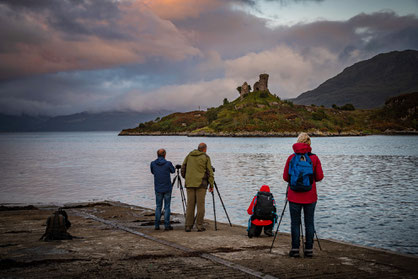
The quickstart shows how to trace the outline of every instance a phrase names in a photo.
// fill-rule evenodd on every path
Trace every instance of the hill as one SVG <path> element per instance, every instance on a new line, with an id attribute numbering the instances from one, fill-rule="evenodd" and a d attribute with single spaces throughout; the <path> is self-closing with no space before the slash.
<path id="1" fill-rule="evenodd" d="M 348 103 L 352 104 L 357 108 L 375 108 L 383 106 L 386 100 L 391 97 L 406 93 L 414 92 L 418 91 L 418 51 L 412 50 L 407 50 L 403 51 L 395 51 L 378 55 L 368 60 L 359 62 L 345 69 L 338 75 L 324 82 L 320 86 L 313 90 L 307 91 L 291 101 L 297 104 L 310 105 L 312 104 L 330 107 L 334 104 L 340 106 Z"/>
<path id="2" fill-rule="evenodd" d="M 289 101 L 284 101 L 266 90 L 264 91 L 253 91 L 230 102 L 225 99 L 223 105 L 215 108 L 210 108 L 206 111 L 194 111 L 183 113 L 174 113 L 161 118 L 143 123 L 134 128 L 122 130 L 119 135 L 177 135 L 200 136 L 294 136 L 303 130 L 313 135 L 323 136 L 336 135 L 357 135 L 381 133 L 417 133 L 418 123 L 417 118 L 418 92 L 394 98 L 388 101 L 383 108 L 371 110 L 357 110 L 350 106 L 329 108 L 314 106 L 296 105 Z"/>
<path id="3" fill-rule="evenodd" d="M 162 115 L 163 113 L 159 112 L 149 113 L 127 112 L 120 112 L 115 111 L 111 112 L 91 113 L 85 112 L 62 116 L 51 117 L 43 116 L 31 116 L 25 115 L 17 116 L 0 114 L 0 132 L 25 132 L 48 131 L 119 131 L 128 125 L 135 126 L 141 122 L 150 120 Z"/>

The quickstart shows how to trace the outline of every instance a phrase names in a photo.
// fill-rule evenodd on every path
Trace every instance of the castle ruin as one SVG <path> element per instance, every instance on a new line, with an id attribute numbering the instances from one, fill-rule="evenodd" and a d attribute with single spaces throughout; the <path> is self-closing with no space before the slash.
<path id="1" fill-rule="evenodd" d="M 267 74 L 260 74 L 259 77 L 259 81 L 255 82 L 254 87 L 253 85 L 253 90 L 256 91 L 268 91 L 268 81 L 269 75 Z"/>
<path id="2" fill-rule="evenodd" d="M 268 86 L 268 81 L 269 75 L 264 73 L 259 75 L 259 81 L 255 82 L 253 88 L 253 92 L 258 91 L 269 91 Z M 244 96 L 250 93 L 251 89 L 250 84 L 249 86 L 247 82 L 244 82 L 244 83 L 241 87 L 240 86 L 238 91 L 239 91 L 241 99 L 245 97 Z"/>

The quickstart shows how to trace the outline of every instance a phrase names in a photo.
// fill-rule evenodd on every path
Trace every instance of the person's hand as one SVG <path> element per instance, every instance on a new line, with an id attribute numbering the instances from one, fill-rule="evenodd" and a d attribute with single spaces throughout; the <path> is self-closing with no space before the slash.
<path id="1" fill-rule="evenodd" d="M 213 187 L 209 187 L 209 192 L 213 192 Z"/>

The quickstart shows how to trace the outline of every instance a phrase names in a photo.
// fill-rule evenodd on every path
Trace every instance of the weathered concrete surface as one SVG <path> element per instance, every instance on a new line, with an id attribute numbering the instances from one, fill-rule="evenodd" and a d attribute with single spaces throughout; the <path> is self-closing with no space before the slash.
<path id="1" fill-rule="evenodd" d="M 296 259 L 287 257 L 291 237 L 286 234 L 279 234 L 272 253 L 268 253 L 272 237 L 264 237 L 249 239 L 246 235 L 245 227 L 218 224 L 218 231 L 214 230 L 213 222 L 206 221 L 207 231 L 186 233 L 183 229 L 183 219 L 181 215 L 172 216 L 175 222 L 173 231 L 155 231 L 152 224 L 153 218 L 153 210 L 110 202 L 70 208 L 66 210 L 73 225 L 68 232 L 83 239 L 48 242 L 38 241 L 45 229 L 46 218 L 52 213 L 54 209 L 30 210 L 0 210 L 0 278 L 145 278 L 253 278 L 248 274 L 201 257 L 202 254 L 209 254 L 266 275 L 282 278 L 417 278 L 418 270 L 418 258 L 404 255 L 329 241 L 321 239 L 322 251 L 315 246 L 313 259 L 302 258 Z M 187 252 L 138 236 L 99 222 L 80 217 L 84 212 L 156 238 L 186 247 L 192 250 Z"/>

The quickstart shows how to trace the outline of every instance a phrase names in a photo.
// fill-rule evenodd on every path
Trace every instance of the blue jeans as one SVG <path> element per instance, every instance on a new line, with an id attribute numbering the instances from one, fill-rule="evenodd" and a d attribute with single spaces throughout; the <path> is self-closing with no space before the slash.
<path id="1" fill-rule="evenodd" d="M 161 193 L 155 191 L 156 201 L 155 222 L 155 228 L 159 228 L 160 221 L 163 201 L 164 201 L 164 224 L 167 229 L 170 225 L 170 213 L 171 195 L 171 191 L 167 192 Z"/>
<path id="2" fill-rule="evenodd" d="M 299 249 L 300 245 L 300 235 L 301 215 L 302 207 L 304 212 L 304 223 L 306 232 L 305 249 L 313 249 L 313 245 L 314 233 L 315 230 L 314 225 L 314 214 L 316 202 L 309 204 L 301 204 L 289 202 L 290 215 L 291 219 L 291 229 L 292 245 L 292 249 Z"/>

